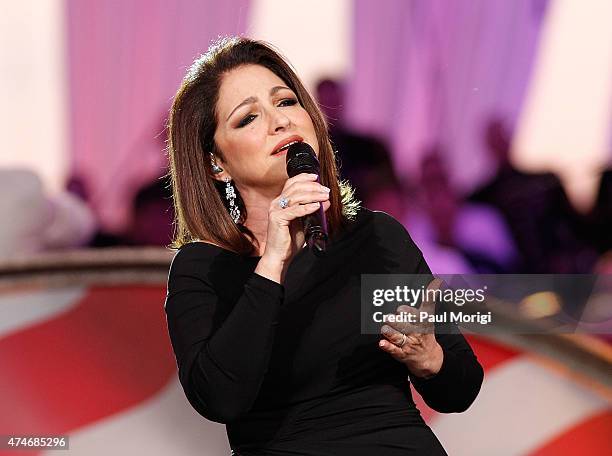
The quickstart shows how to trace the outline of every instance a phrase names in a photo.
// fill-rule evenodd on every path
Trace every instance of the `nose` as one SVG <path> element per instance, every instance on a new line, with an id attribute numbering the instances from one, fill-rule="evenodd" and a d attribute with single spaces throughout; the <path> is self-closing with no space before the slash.
<path id="1" fill-rule="evenodd" d="M 279 110 L 274 110 L 271 121 L 271 130 L 275 133 L 284 130 L 288 129 L 291 124 L 291 120 L 286 114 Z"/>

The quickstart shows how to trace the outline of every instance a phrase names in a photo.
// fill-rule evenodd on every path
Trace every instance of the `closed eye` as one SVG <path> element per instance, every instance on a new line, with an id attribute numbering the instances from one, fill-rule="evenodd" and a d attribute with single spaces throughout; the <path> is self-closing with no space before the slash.
<path id="1" fill-rule="evenodd" d="M 280 101 L 279 106 L 292 106 L 296 104 L 297 104 L 297 100 L 293 98 L 287 98 Z"/>
<path id="2" fill-rule="evenodd" d="M 247 125 L 248 124 L 258 116 L 252 115 L 254 114 L 249 114 L 241 120 L 237 126 L 239 128 L 241 128 Z"/>
<path id="3" fill-rule="evenodd" d="M 257 116 L 253 114 L 250 114 L 246 116 L 238 123 L 237 128 L 241 128 L 247 125 L 253 121 Z M 278 105 L 280 107 L 284 107 L 296 105 L 299 102 L 294 98 L 288 98 L 281 100 Z"/>

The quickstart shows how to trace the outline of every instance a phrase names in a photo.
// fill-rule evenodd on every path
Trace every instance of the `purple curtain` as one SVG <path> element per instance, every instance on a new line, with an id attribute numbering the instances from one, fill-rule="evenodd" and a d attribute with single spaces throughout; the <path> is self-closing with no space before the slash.
<path id="1" fill-rule="evenodd" d="M 474 0 L 470 1 L 448 0 L 384 0 L 378 1 L 356 0 L 354 15 L 354 67 L 348 88 L 347 119 L 353 127 L 382 136 L 392 147 L 396 166 L 401 175 L 408 176 L 416 171 L 425 148 L 436 142 L 446 147 L 447 160 L 455 182 L 466 191 L 485 177 L 490 166 L 482 137 L 484 124 L 491 115 L 500 115 L 513 127 L 520 110 L 537 46 L 541 21 L 547 5 L 546 0 Z"/>
<path id="2" fill-rule="evenodd" d="M 102 227 L 110 231 L 118 231 L 125 227 L 129 219 L 131 200 L 138 188 L 165 173 L 164 138 L 163 127 L 173 95 L 192 60 L 207 48 L 211 40 L 221 34 L 242 34 L 247 26 L 249 0 L 177 0 L 170 2 L 163 0 L 95 1 L 67 0 L 67 9 L 72 173 L 85 181 L 93 208 L 99 217 Z"/>

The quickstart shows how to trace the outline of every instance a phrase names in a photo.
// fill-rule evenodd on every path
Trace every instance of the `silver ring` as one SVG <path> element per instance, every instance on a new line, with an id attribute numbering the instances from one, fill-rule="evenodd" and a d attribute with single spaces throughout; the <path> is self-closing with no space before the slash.
<path id="1" fill-rule="evenodd" d="M 281 197 L 279 201 L 279 204 L 280 208 L 284 209 L 288 207 L 289 205 L 289 201 L 287 198 L 283 197 Z"/>
<path id="2" fill-rule="evenodd" d="M 400 348 L 402 348 L 406 342 L 407 337 L 406 336 L 406 335 L 402 333 L 403 338 L 401 344 L 397 346 Z"/>

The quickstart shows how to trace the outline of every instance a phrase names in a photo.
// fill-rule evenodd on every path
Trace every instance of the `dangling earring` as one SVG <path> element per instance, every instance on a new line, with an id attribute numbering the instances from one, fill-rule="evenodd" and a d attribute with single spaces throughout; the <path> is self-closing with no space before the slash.
<path id="1" fill-rule="evenodd" d="M 223 170 L 216 162 L 212 153 L 210 153 L 210 157 L 212 170 L 213 174 L 217 174 L 223 171 Z"/>
<path id="2" fill-rule="evenodd" d="M 235 223 L 238 224 L 239 219 L 241 214 L 239 210 L 235 201 L 236 195 L 234 187 L 230 183 L 231 179 L 227 176 L 224 180 L 226 183 L 226 189 L 225 187 L 226 194 L 226 198 L 229 202 L 230 210 L 230 215 Z"/>

